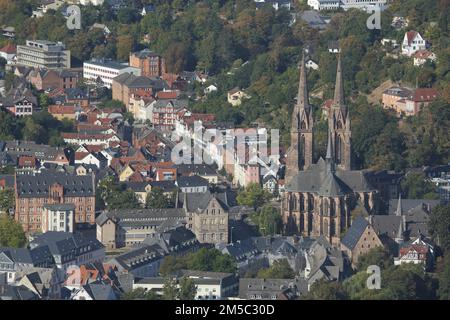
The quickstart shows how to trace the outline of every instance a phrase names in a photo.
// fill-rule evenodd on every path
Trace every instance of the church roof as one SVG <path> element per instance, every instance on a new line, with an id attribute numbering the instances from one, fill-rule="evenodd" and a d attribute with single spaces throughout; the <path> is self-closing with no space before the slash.
<path id="1" fill-rule="evenodd" d="M 367 180 L 365 175 L 367 171 L 359 170 L 338 170 L 334 173 L 330 173 L 326 171 L 326 163 L 321 159 L 315 164 L 310 166 L 307 170 L 298 172 L 285 186 L 286 191 L 297 192 L 312 192 L 328 196 L 337 195 L 341 195 L 356 191 L 363 192 L 373 191 L 374 189 Z"/>

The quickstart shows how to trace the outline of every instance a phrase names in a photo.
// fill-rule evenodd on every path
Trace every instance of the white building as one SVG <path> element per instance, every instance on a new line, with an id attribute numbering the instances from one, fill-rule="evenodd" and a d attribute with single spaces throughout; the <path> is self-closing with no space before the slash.
<path id="1" fill-rule="evenodd" d="M 44 210 L 42 214 L 42 223 L 41 225 L 43 234 L 48 231 L 67 232 L 73 232 L 74 228 L 74 214 L 75 208 L 74 204 L 44 204 Z"/>
<path id="2" fill-rule="evenodd" d="M 354 8 L 365 10 L 369 7 L 375 6 L 379 6 L 383 10 L 388 0 L 308 0 L 307 4 L 311 7 L 316 10 L 336 10 L 342 8 L 346 10 Z"/>
<path id="3" fill-rule="evenodd" d="M 183 275 L 193 280 L 197 290 L 195 296 L 194 300 L 221 300 L 230 296 L 238 290 L 238 283 L 233 274 L 229 273 L 209 272 L 185 270 L 182 271 Z M 159 278 L 144 278 L 135 280 L 133 284 L 133 289 L 142 288 L 146 291 L 152 290 L 158 294 L 162 294 L 163 286 L 164 288 L 165 278 L 157 277 Z M 179 278 L 174 280 L 179 282 Z"/>
<path id="4" fill-rule="evenodd" d="M 335 10 L 339 9 L 340 5 L 340 0 L 308 0 L 307 4 L 311 7 L 316 10 Z"/>
<path id="5" fill-rule="evenodd" d="M 70 50 L 65 50 L 65 45 L 60 42 L 54 42 L 43 40 L 27 40 L 25 45 L 21 45 L 17 46 L 17 64 L 31 67 L 52 69 L 67 68 L 71 67 L 71 60 Z"/>
<path id="6" fill-rule="evenodd" d="M 418 51 L 425 50 L 426 48 L 426 42 L 422 37 L 417 31 L 412 30 L 405 33 L 404 38 L 402 44 L 402 54 L 407 56 L 411 56 L 417 52 Z"/>
<path id="7" fill-rule="evenodd" d="M 305 64 L 305 67 L 308 69 L 318 70 L 319 69 L 319 65 L 314 61 L 312 59 L 308 59 Z"/>
<path id="8" fill-rule="evenodd" d="M 127 64 L 123 64 L 115 61 L 107 60 L 99 59 L 101 60 L 94 60 L 88 61 L 83 63 L 83 78 L 87 80 L 88 83 L 102 85 L 110 89 L 112 85 L 112 79 L 123 73 L 131 73 L 137 76 L 141 76 L 141 70 L 137 68 L 131 67 Z"/>

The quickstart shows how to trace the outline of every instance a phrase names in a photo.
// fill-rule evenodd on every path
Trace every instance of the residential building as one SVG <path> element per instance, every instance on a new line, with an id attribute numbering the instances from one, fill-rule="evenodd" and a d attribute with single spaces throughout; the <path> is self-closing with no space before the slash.
<path id="1" fill-rule="evenodd" d="M 17 117 L 28 116 L 32 115 L 36 110 L 38 106 L 38 102 L 36 98 L 31 90 L 28 86 L 22 83 L 15 87 L 11 87 L 9 91 L 5 93 L 5 97 L 0 97 L 0 107 L 8 111 Z"/>
<path id="2" fill-rule="evenodd" d="M 271 6 L 276 10 L 283 8 L 289 11 L 291 8 L 291 0 L 254 0 L 255 4 L 257 9 L 262 7 L 266 5 L 270 5 Z"/>
<path id="3" fill-rule="evenodd" d="M 239 298 L 246 300 L 293 300 L 300 296 L 307 294 L 308 291 L 306 279 L 269 279 L 247 278 L 239 278 Z"/>
<path id="4" fill-rule="evenodd" d="M 413 61 L 414 66 L 421 66 L 427 62 L 428 61 L 435 62 L 437 58 L 435 54 L 433 52 L 426 50 L 419 50 L 413 55 L 414 57 L 414 63 Z"/>
<path id="5" fill-rule="evenodd" d="M 148 49 L 145 49 L 138 52 L 130 53 L 129 62 L 130 66 L 137 68 L 141 71 L 141 75 L 148 77 L 161 77 L 165 72 L 165 64 L 164 60 L 162 56 Z"/>
<path id="6" fill-rule="evenodd" d="M 192 279 L 196 287 L 195 300 L 221 300 L 236 294 L 238 290 L 238 281 L 234 274 L 230 273 L 210 272 L 186 270 L 181 270 L 181 271 L 172 276 L 177 286 L 178 286 L 181 278 L 186 277 Z M 144 278 L 136 279 L 133 283 L 133 289 L 141 288 L 147 291 L 152 291 L 161 296 L 165 282 L 165 279 L 161 277 L 154 277 L 152 278 Z"/>
<path id="7" fill-rule="evenodd" d="M 117 256 L 107 261 L 108 264 L 113 266 L 117 269 L 119 273 L 130 273 L 137 277 L 154 277 L 158 275 L 160 267 L 164 257 L 164 250 L 158 245 L 146 245 L 144 244 Z"/>
<path id="8" fill-rule="evenodd" d="M 123 247 L 130 247 L 141 243 L 149 236 L 158 232 L 161 227 L 166 227 L 180 225 L 186 218 L 186 213 L 181 209 L 128 209 L 126 210 L 115 210 L 102 212 L 96 219 L 97 225 L 97 239 L 107 247 L 113 249 Z"/>
<path id="9" fill-rule="evenodd" d="M 239 106 L 242 102 L 243 99 L 247 99 L 250 98 L 244 91 L 237 87 L 227 92 L 227 101 L 233 106 Z"/>
<path id="10" fill-rule="evenodd" d="M 168 87 L 162 79 L 152 79 L 148 77 L 144 76 L 139 76 L 132 74 L 134 73 L 125 72 L 113 78 L 112 83 L 112 98 L 116 100 L 122 101 L 128 109 L 130 98 L 135 97 L 142 96 L 149 97 L 157 92 L 162 90 Z"/>
<path id="11" fill-rule="evenodd" d="M 41 228 L 42 232 L 44 233 L 48 231 L 67 232 L 74 232 L 74 226 L 75 218 L 74 220 L 75 212 L 75 205 L 71 203 L 69 204 L 45 204 L 43 208 L 42 216 L 41 221 L 42 221 Z"/>
<path id="12" fill-rule="evenodd" d="M 13 165 L 17 164 L 20 157 L 34 157 L 42 164 L 48 163 L 58 165 L 69 165 L 71 158 L 71 154 L 70 149 L 66 148 L 53 147 L 48 145 L 41 144 L 37 144 L 32 141 L 16 140 L 14 141 L 3 141 L 3 144 L 0 144 L 0 152 L 7 154 Z"/>
<path id="13" fill-rule="evenodd" d="M 404 38 L 402 44 L 402 54 L 406 55 L 407 56 L 411 56 L 417 52 L 417 51 L 421 51 L 426 50 L 426 42 L 422 37 L 419 32 L 415 31 L 416 30 L 412 30 L 405 33 Z"/>
<path id="14" fill-rule="evenodd" d="M 192 175 L 194 176 L 182 176 L 178 177 L 175 183 L 178 188 L 184 193 L 203 193 L 207 192 L 209 188 L 209 184 L 208 180 L 196 175 Z"/>
<path id="15" fill-rule="evenodd" d="M 205 164 L 178 164 L 180 165 L 176 165 L 178 175 L 183 176 L 189 176 L 196 175 L 201 177 L 209 181 L 210 184 L 217 184 L 218 182 L 218 175 L 216 171 L 210 166 Z"/>
<path id="16" fill-rule="evenodd" d="M 71 60 L 70 50 L 66 50 L 64 44 L 60 42 L 57 43 L 43 40 L 27 40 L 25 45 L 17 45 L 17 64 L 27 66 L 38 68 L 54 69 L 63 68 L 71 68 Z"/>
<path id="17" fill-rule="evenodd" d="M 127 73 L 137 75 L 135 76 L 140 76 L 141 70 L 129 65 L 110 60 L 100 59 L 94 59 L 89 61 L 85 61 L 83 64 L 83 78 L 87 80 L 89 83 L 107 87 L 108 88 L 112 88 L 113 78 L 114 78 L 121 74 Z"/>
<path id="18" fill-rule="evenodd" d="M 75 221 L 74 229 L 95 223 L 95 190 L 94 175 L 79 176 L 68 174 L 63 172 L 49 171 L 45 170 L 39 173 L 27 174 L 16 174 L 15 181 L 15 218 L 22 226 L 25 232 L 37 232 L 42 230 L 42 215 L 45 210 L 45 205 L 50 204 L 73 204 L 75 207 L 74 217 Z"/>
<path id="19" fill-rule="evenodd" d="M 97 262 L 103 262 L 105 255 L 104 246 L 97 240 L 91 240 L 79 233 L 58 232 L 52 231 L 47 231 L 49 232 L 34 235 L 33 239 L 29 243 L 30 250 L 34 250 L 38 248 L 48 248 L 53 258 L 54 263 L 60 271 L 60 274 L 66 276 L 73 266 L 79 266 L 90 263 Z"/>
<path id="20" fill-rule="evenodd" d="M 420 112 L 424 106 L 425 107 L 438 98 L 438 91 L 433 88 L 419 88 L 414 90 L 410 90 L 406 88 L 398 87 L 392 87 L 387 90 L 383 92 L 382 99 L 383 107 L 395 110 L 399 115 L 413 116 Z"/>
<path id="21" fill-rule="evenodd" d="M 0 57 L 6 60 L 7 64 L 12 64 L 16 56 L 17 49 L 15 45 L 11 43 L 7 43 L 5 46 L 0 49 Z"/>
<path id="22" fill-rule="evenodd" d="M 151 116 L 150 120 L 154 127 L 159 129 L 164 132 L 172 131 L 175 127 L 175 122 L 177 118 L 179 111 L 187 107 L 188 103 L 186 100 L 158 99 L 149 104 L 149 108 Z"/>
<path id="23" fill-rule="evenodd" d="M 33 84 L 37 90 L 47 91 L 45 90 L 59 90 L 69 88 L 76 88 L 81 77 L 81 75 L 79 71 L 63 69 L 56 70 L 54 69 L 33 69 L 28 75 L 27 77 L 31 84 Z"/>

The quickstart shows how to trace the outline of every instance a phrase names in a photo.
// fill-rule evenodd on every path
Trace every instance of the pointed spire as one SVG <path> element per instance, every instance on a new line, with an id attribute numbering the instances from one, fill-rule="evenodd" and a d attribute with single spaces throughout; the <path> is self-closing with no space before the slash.
<path id="1" fill-rule="evenodd" d="M 399 197 L 397 205 L 396 216 L 402 216 L 402 204 L 401 193 L 399 193 Z"/>
<path id="2" fill-rule="evenodd" d="M 344 95 L 343 80 L 342 76 L 341 59 L 341 55 L 339 52 L 338 57 L 337 68 L 336 79 L 334 96 L 334 100 L 335 104 L 340 106 L 344 105 Z"/>
<path id="3" fill-rule="evenodd" d="M 299 86 L 297 100 L 297 105 L 304 108 L 308 106 L 309 105 L 308 100 L 307 82 L 306 77 L 305 58 L 305 54 L 303 53 L 301 58 L 300 65 L 300 71 Z"/>
<path id="4" fill-rule="evenodd" d="M 332 150 L 332 144 L 331 133 L 329 129 L 328 132 L 328 140 L 327 147 L 326 160 L 326 164 L 327 172 L 332 173 L 334 172 L 334 162 Z"/>

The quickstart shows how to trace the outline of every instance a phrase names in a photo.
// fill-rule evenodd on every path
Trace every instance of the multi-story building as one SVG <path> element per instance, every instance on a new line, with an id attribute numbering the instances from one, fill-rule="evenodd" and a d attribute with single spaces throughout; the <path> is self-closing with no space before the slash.
<path id="1" fill-rule="evenodd" d="M 110 60 L 100 59 L 92 59 L 94 60 L 87 61 L 83 63 L 83 77 L 88 82 L 92 84 L 102 85 L 108 88 L 112 88 L 113 79 L 119 75 L 125 73 L 130 73 L 139 76 L 141 73 L 140 69 L 125 64 Z"/>
<path id="2" fill-rule="evenodd" d="M 144 76 L 137 76 L 132 73 L 126 72 L 119 75 L 112 80 L 112 98 L 116 100 L 122 101 L 127 108 L 128 108 L 130 102 L 130 98 L 133 97 L 135 98 L 139 96 L 149 97 L 157 92 L 167 88 L 167 87 L 163 80 L 159 79 L 152 79 L 148 77 Z"/>
<path id="3" fill-rule="evenodd" d="M 417 114 L 424 106 L 426 106 L 439 97 L 436 89 L 432 88 L 420 88 L 413 90 L 401 87 L 392 87 L 382 93 L 382 104 L 385 109 L 393 109 L 397 114 L 402 115 L 412 116 Z"/>
<path id="4" fill-rule="evenodd" d="M 95 182 L 94 175 L 79 176 L 53 171 L 43 171 L 43 172 L 31 174 L 16 174 L 15 179 L 15 218 L 22 226 L 25 232 L 37 232 L 42 230 L 42 215 L 46 211 L 45 206 L 48 204 L 73 204 L 75 208 L 74 211 L 74 228 L 95 224 Z"/>
<path id="5" fill-rule="evenodd" d="M 74 220 L 75 206 L 72 202 L 68 204 L 48 204 L 44 205 L 44 210 L 43 210 L 41 219 L 42 223 L 41 226 L 43 234 L 48 231 L 67 232 L 74 232 Z"/>
<path id="6" fill-rule="evenodd" d="M 149 105 L 149 108 L 151 117 L 150 121 L 152 122 L 153 126 L 158 128 L 164 131 L 171 131 L 175 128 L 175 124 L 177 117 L 179 111 L 187 107 L 187 101 L 183 100 L 160 99 L 153 102 Z"/>
<path id="7" fill-rule="evenodd" d="M 27 66 L 50 69 L 67 68 L 71 68 L 70 54 L 70 50 L 66 50 L 64 44 L 60 42 L 57 43 L 44 40 L 27 40 L 25 45 L 21 45 L 17 46 L 17 64 Z"/>
<path id="8" fill-rule="evenodd" d="M 366 10 L 370 7 L 377 6 L 384 10 L 387 0 L 308 0 L 307 3 L 309 6 L 316 10 L 336 10 L 340 8 L 347 10 L 353 8 L 361 9 Z"/>
<path id="9" fill-rule="evenodd" d="M 162 56 L 148 49 L 144 49 L 144 50 L 130 54 L 129 61 L 130 66 L 140 69 L 143 76 L 152 77 L 161 77 L 165 72 L 165 64 L 164 60 Z"/>
<path id="10" fill-rule="evenodd" d="M 405 33 L 404 38 L 402 44 L 402 54 L 407 56 L 411 56 L 415 54 L 416 52 L 426 50 L 426 42 L 418 32 L 414 30 L 412 30 Z"/>
<path id="11" fill-rule="evenodd" d="M 37 90 L 57 90 L 69 88 L 76 88 L 80 77 L 80 72 L 73 70 L 55 70 L 33 69 L 28 76 L 28 80 L 35 86 Z"/>

